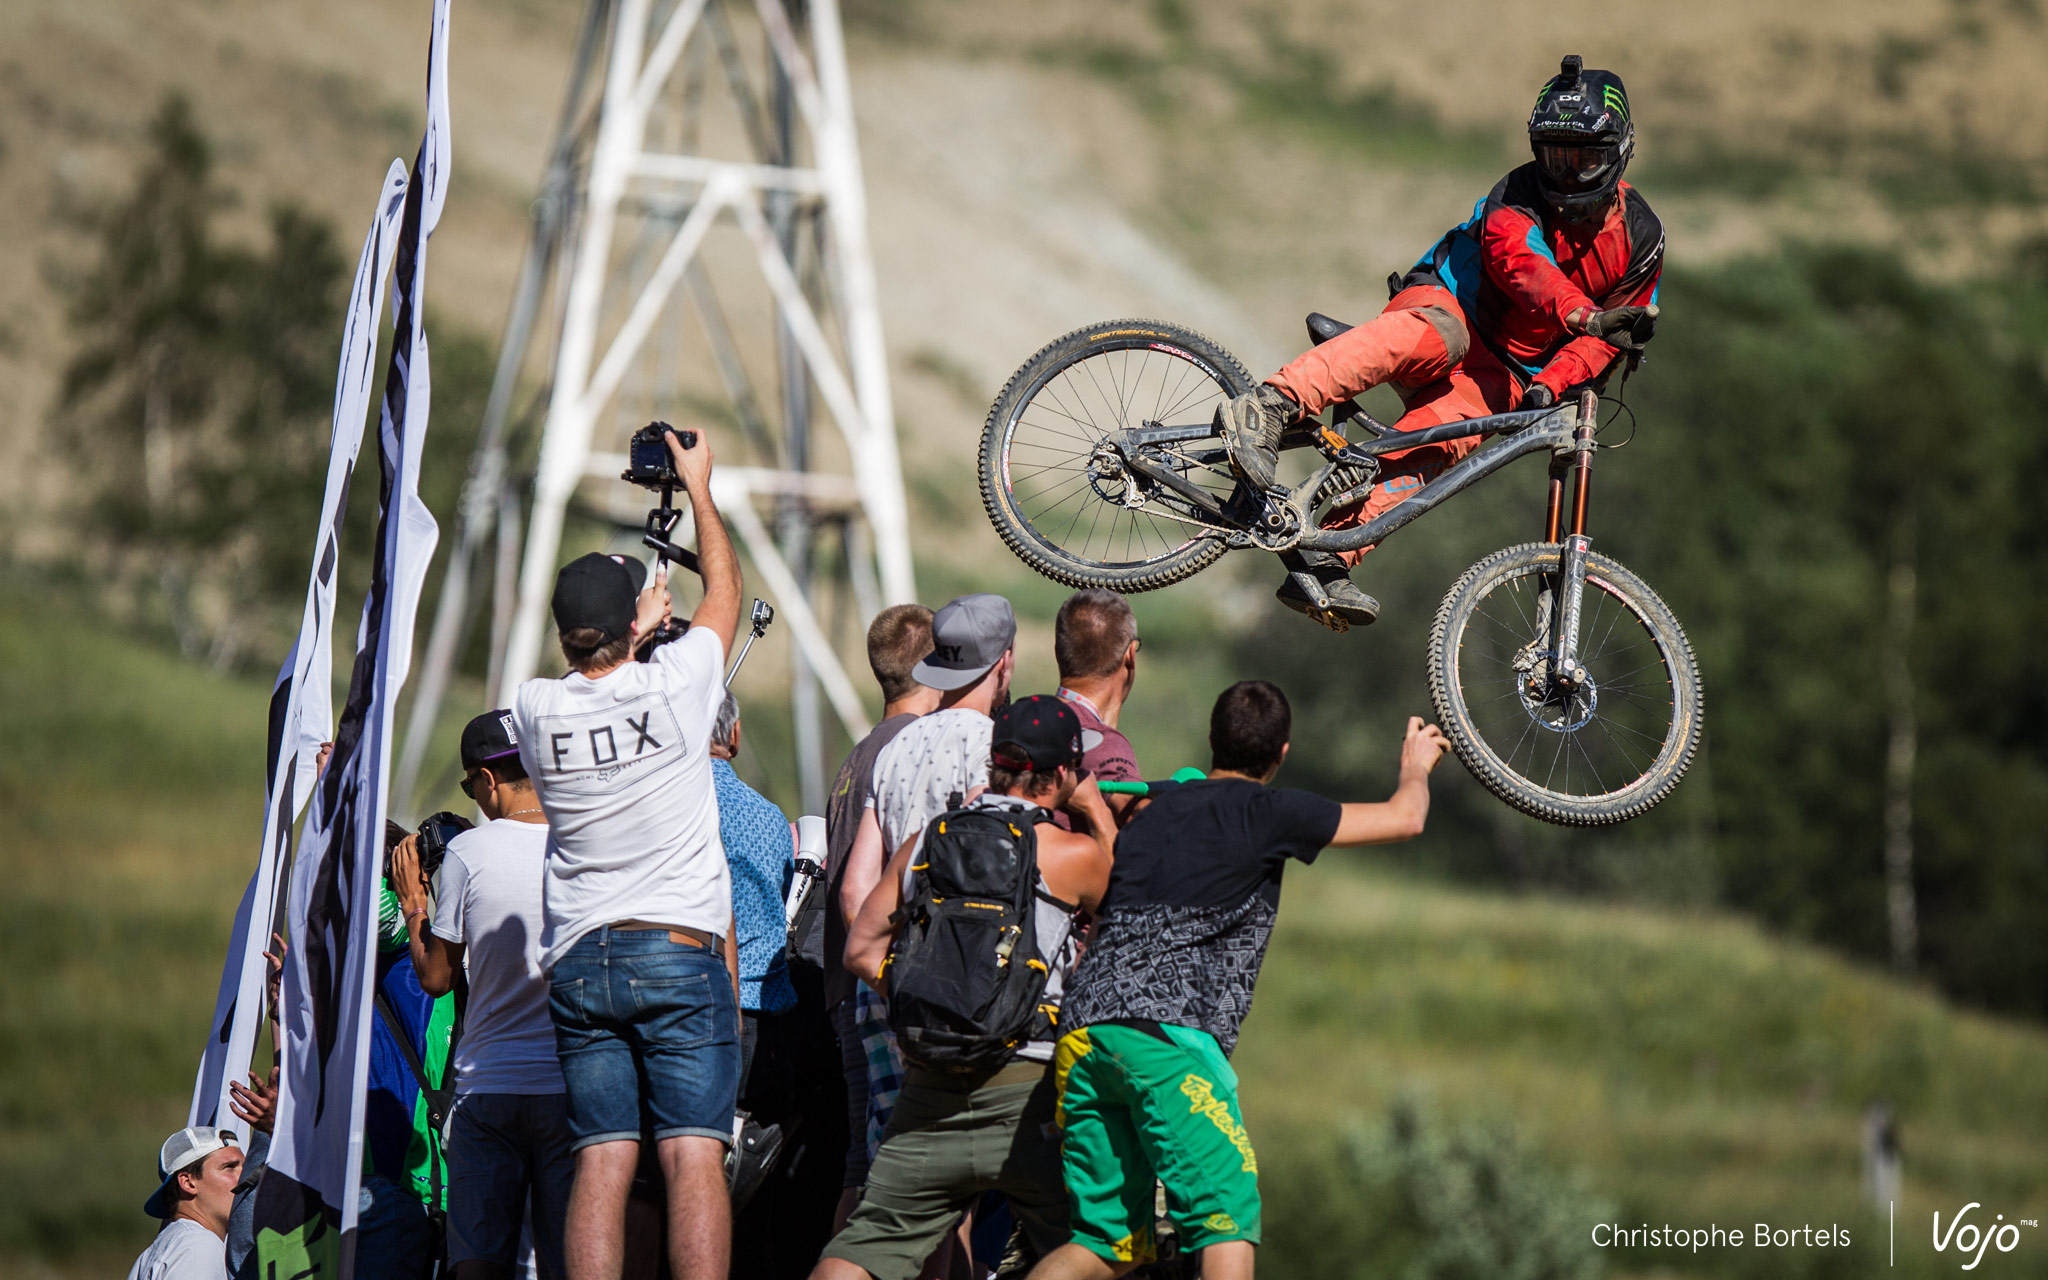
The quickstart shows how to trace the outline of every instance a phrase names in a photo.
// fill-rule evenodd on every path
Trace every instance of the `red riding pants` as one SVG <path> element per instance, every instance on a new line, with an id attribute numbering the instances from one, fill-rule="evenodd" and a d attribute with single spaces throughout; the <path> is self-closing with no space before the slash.
<path id="1" fill-rule="evenodd" d="M 1393 430 L 1409 431 L 1513 410 L 1522 395 L 1514 378 L 1488 349 L 1471 341 L 1468 323 L 1453 294 L 1438 286 L 1418 285 L 1398 292 L 1379 316 L 1307 351 L 1265 381 L 1289 394 L 1311 414 L 1384 383 L 1394 385 L 1406 408 Z M 1331 513 L 1323 522 L 1325 528 L 1350 528 L 1366 522 L 1409 497 L 1479 445 L 1477 436 L 1393 452 L 1383 457 L 1380 481 L 1364 499 Z M 1347 563 L 1355 563 L 1365 551 L 1342 553 Z"/>

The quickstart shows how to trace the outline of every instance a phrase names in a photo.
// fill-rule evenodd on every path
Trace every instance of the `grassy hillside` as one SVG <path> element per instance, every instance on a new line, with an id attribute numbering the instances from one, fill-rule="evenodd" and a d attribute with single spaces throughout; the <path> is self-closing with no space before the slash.
<path id="1" fill-rule="evenodd" d="M 0 964 L 14 979 L 0 986 L 0 1160 L 23 1175 L 0 1218 L 0 1273 L 36 1275 L 42 1262 L 65 1262 L 78 1272 L 114 1273 L 149 1237 L 139 1206 L 153 1187 L 155 1147 L 184 1117 L 218 979 L 232 910 L 253 866 L 254 837 L 261 820 L 266 683 L 214 677 L 98 625 L 75 591 L 11 578 L 0 584 L 0 808 L 7 830 L 0 842 Z"/>
<path id="2" fill-rule="evenodd" d="M 1508 1126 L 1562 1173 L 1575 1172 L 1621 1224 L 1847 1226 L 1850 1250 L 1726 1251 L 1689 1256 L 1640 1249 L 1613 1254 L 1618 1270 L 1680 1275 L 1869 1275 L 1885 1265 L 1885 1217 L 1860 1197 L 1862 1112 L 1883 1100 L 1897 1112 L 1905 1178 L 1898 1213 L 1899 1268 L 1908 1274 L 1941 1270 L 1928 1242 L 1932 1212 L 1949 1217 L 1972 1199 L 2009 1218 L 2037 1218 L 2048 1202 L 2048 1169 L 2039 1156 L 2048 1131 L 2048 1036 L 2037 1029 L 1959 1012 L 1936 997 L 1734 921 L 1471 894 L 1394 879 L 1335 852 L 1325 866 L 1292 872 L 1267 973 L 1235 1062 L 1245 1081 L 1247 1119 L 1272 1172 L 1300 1190 L 1328 1172 L 1331 1137 L 1383 1127 L 1391 1104 L 1407 1099 L 1441 1122 Z M 1273 1205 L 1275 1232 L 1288 1242 L 1348 1216 L 1308 1195 Z M 2028 1240 L 1999 1266 L 2015 1274 L 2048 1274 L 2048 1241 Z"/>
<path id="3" fill-rule="evenodd" d="M 1858 1249 L 1708 1258 L 1618 1254 L 1616 1270 L 1649 1274 L 1863 1274 L 1880 1258 L 1881 1222 L 1858 1202 L 1858 1123 L 1863 1106 L 1882 1097 L 1898 1108 L 1906 1160 L 1900 1236 L 1902 1265 L 1928 1266 L 1927 1215 L 1975 1200 L 2010 1217 L 2037 1213 L 2048 1187 L 2039 1152 L 2048 1135 L 2048 1034 L 1955 1011 L 1933 997 L 1729 921 L 1471 895 L 1399 880 L 1357 857 L 1332 855 L 1327 864 L 1294 872 L 1263 990 L 1239 1056 L 1249 1122 L 1266 1166 L 1274 1261 L 1303 1256 L 1383 1206 L 1343 1199 L 1346 1137 L 1383 1126 L 1391 1102 L 1412 1098 L 1433 1124 L 1512 1126 L 1536 1161 L 1630 1222 L 1852 1225 Z M 0 961 L 19 979 L 0 989 L 0 1159 L 28 1176 L 0 1210 L 0 1274 L 79 1275 L 117 1270 L 145 1242 L 153 1147 L 183 1116 L 233 903 L 247 872 L 260 802 L 264 681 L 208 676 L 130 637 L 96 632 L 78 589 L 0 579 L 0 865 Z M 1999 1260 L 2001 1274 L 2041 1274 L 2039 1245 Z M 1362 1241 L 1342 1255 L 1378 1275 L 1376 1243 Z"/>

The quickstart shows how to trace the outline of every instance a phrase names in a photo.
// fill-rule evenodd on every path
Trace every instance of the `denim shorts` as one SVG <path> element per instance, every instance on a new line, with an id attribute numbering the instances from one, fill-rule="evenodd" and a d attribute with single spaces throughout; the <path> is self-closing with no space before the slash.
<path id="1" fill-rule="evenodd" d="M 580 938 L 551 971 L 550 1007 L 568 1098 L 568 1120 L 575 1150 L 600 1142 L 698 1135 L 730 1143 L 740 1068 L 739 1014 L 723 956 L 703 947 L 670 941 L 666 931 L 617 931 L 606 925 Z"/>

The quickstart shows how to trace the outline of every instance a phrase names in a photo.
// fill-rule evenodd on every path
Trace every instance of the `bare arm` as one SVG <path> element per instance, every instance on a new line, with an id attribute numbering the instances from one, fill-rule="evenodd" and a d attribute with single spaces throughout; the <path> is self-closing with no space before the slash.
<path id="1" fill-rule="evenodd" d="M 712 453 L 709 435 L 698 428 L 696 446 L 685 451 L 673 432 L 665 438 L 690 501 L 698 542 L 697 550 L 705 594 L 691 618 L 692 627 L 706 627 L 719 638 L 724 653 L 730 655 L 739 623 L 742 592 L 741 568 L 730 538 L 711 496 Z"/>
<path id="2" fill-rule="evenodd" d="M 1079 905 L 1092 915 L 1097 911 L 1107 890 L 1112 866 L 1111 858 L 1093 839 L 1081 834 L 1064 832 L 1049 824 L 1038 828 L 1040 872 L 1053 896 Z"/>
<path id="3" fill-rule="evenodd" d="M 1425 725 L 1420 717 L 1410 717 L 1402 749 L 1399 784 L 1389 800 L 1377 803 L 1349 803 L 1342 805 L 1342 814 L 1332 846 L 1347 846 L 1390 843 L 1411 839 L 1423 831 L 1429 806 L 1428 776 L 1449 744 L 1436 725 Z"/>
<path id="4" fill-rule="evenodd" d="M 1075 826 L 1072 852 L 1061 859 L 1064 885 L 1053 883 L 1053 876 L 1047 875 L 1048 884 L 1058 897 L 1079 903 L 1093 914 L 1106 891 L 1113 860 L 1118 821 L 1092 777 L 1077 786 L 1065 809 Z M 1041 827 L 1041 838 L 1054 834 L 1057 828 Z"/>
<path id="5" fill-rule="evenodd" d="M 843 961 L 848 970 L 877 990 L 882 990 L 881 971 L 895 937 L 896 927 L 895 917 L 902 904 L 902 883 L 904 869 L 918 844 L 918 835 L 906 840 L 889 862 L 876 885 L 850 923 Z"/>
<path id="6" fill-rule="evenodd" d="M 848 852 L 839 894 L 839 908 L 849 930 L 867 898 L 879 880 L 886 855 L 876 810 L 867 807 L 863 812 L 854 843 Z"/>
<path id="7" fill-rule="evenodd" d="M 420 872 L 417 853 L 417 838 L 416 834 L 407 838 L 393 851 L 392 866 L 393 886 L 405 915 L 413 963 L 422 991 L 436 999 L 452 990 L 455 974 L 462 964 L 463 946 L 435 936 L 428 927 L 432 912 L 425 878 Z"/>

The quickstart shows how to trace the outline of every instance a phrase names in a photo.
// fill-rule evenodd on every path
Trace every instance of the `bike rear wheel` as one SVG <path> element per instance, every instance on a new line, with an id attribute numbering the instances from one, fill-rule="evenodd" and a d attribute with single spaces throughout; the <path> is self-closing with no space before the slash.
<path id="1" fill-rule="evenodd" d="M 1606 825 L 1636 817 L 1664 799 L 1679 782 L 1696 751 L 1702 727 L 1702 692 L 1692 649 L 1677 619 L 1648 586 L 1616 561 L 1594 552 L 1588 558 L 1578 656 L 1590 679 L 1584 688 L 1564 694 L 1534 677 L 1548 643 L 1549 596 L 1559 574 L 1560 546 L 1545 542 L 1503 549 L 1470 568 L 1442 600 L 1431 633 L 1427 678 L 1436 713 L 1459 758 L 1486 789 L 1522 812 L 1560 825 Z"/>
<path id="2" fill-rule="evenodd" d="M 1080 328 L 1046 345 L 1016 372 L 996 399 L 986 421 L 979 456 L 980 491 L 991 522 L 1013 552 L 1039 572 L 1065 585 L 1137 592 L 1177 583 L 1211 564 L 1228 549 L 1222 537 L 1188 500 L 1121 466 L 1108 442 L 1114 432 L 1149 421 L 1166 425 L 1208 424 L 1221 401 L 1252 389 L 1252 378 L 1229 352 L 1196 332 L 1156 320 L 1121 320 Z M 1225 501 L 1238 486 L 1218 438 L 1162 447 L 1155 457 L 1179 475 Z"/>

